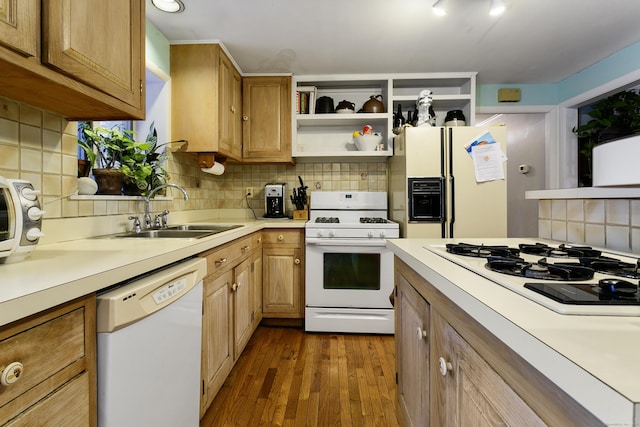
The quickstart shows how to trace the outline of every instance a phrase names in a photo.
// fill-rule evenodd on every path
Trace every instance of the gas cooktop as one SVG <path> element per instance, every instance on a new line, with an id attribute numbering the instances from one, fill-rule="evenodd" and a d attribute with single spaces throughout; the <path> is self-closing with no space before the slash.
<path id="1" fill-rule="evenodd" d="M 439 245 L 426 245 L 425 249 L 497 283 L 557 312 L 565 314 L 640 316 L 640 261 L 632 255 L 580 245 L 533 241 L 521 239 L 503 239 L 497 242 L 493 239 L 486 243 L 473 239 Z"/>

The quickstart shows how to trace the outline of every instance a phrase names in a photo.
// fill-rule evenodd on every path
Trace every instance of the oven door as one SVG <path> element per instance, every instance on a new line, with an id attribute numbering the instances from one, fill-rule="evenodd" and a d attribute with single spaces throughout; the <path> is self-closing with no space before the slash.
<path id="1" fill-rule="evenodd" d="M 313 243 L 307 242 L 305 263 L 306 267 L 305 290 L 307 307 L 377 308 L 393 309 L 389 298 L 394 289 L 393 276 L 393 253 L 384 246 L 384 241 L 379 241 L 374 245 L 367 241 L 360 243 L 356 240 L 346 240 L 334 241 L 328 238 L 325 243 L 317 240 Z"/>

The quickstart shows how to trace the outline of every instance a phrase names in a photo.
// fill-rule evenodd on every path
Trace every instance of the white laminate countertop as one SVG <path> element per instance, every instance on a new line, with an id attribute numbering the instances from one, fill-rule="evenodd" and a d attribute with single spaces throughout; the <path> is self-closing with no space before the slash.
<path id="1" fill-rule="evenodd" d="M 200 221 L 200 223 L 229 223 L 243 225 L 242 227 L 199 239 L 93 238 L 80 239 L 64 242 L 38 245 L 31 255 L 24 261 L 0 265 L 0 326 L 90 293 L 95 292 L 120 282 L 184 259 L 265 228 L 304 228 L 305 221 L 283 220 L 225 220 Z"/>
<path id="2" fill-rule="evenodd" d="M 606 424 L 612 426 L 640 426 L 640 317 L 565 315 L 559 314 L 492 282 L 487 281 L 471 271 L 455 265 L 441 257 L 423 248 L 424 244 L 442 244 L 444 240 L 424 239 L 393 239 L 387 241 L 387 246 L 402 260 L 552 381 Z"/>

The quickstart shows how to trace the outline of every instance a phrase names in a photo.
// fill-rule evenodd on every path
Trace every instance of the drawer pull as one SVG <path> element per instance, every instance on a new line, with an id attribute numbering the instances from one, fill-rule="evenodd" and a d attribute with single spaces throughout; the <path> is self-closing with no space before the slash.
<path id="1" fill-rule="evenodd" d="M 0 383 L 4 386 L 8 386 L 13 384 L 18 381 L 24 372 L 24 368 L 21 362 L 12 362 L 7 366 L 3 369 L 0 375 Z"/>
<path id="2" fill-rule="evenodd" d="M 417 331 L 418 339 L 421 340 L 427 337 L 427 330 L 420 328 L 422 327 L 417 327 Z"/>
<path id="3" fill-rule="evenodd" d="M 294 261 L 295 264 L 298 265 L 302 262 L 301 261 L 299 258 L 296 258 Z"/>
<path id="4" fill-rule="evenodd" d="M 220 259 L 215 261 L 215 264 L 219 266 L 220 265 L 226 262 L 227 260 L 227 258 L 222 258 Z"/>
<path id="5" fill-rule="evenodd" d="M 284 236 L 281 234 L 279 235 L 278 235 L 277 239 L 280 241 L 284 240 Z"/>
<path id="6" fill-rule="evenodd" d="M 245 246 L 240 249 L 242 250 L 240 251 L 245 252 L 250 249 L 250 246 Z"/>
<path id="7" fill-rule="evenodd" d="M 441 357 L 438 359 L 439 365 L 439 370 L 442 376 L 446 376 L 448 372 L 452 370 L 452 364 L 444 359 L 445 358 Z"/>

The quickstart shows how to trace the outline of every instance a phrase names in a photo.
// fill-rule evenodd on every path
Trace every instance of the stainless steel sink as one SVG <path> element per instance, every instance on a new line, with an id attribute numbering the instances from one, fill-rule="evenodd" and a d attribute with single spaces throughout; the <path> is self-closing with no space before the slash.
<path id="1" fill-rule="evenodd" d="M 209 231 L 214 231 L 217 233 L 226 231 L 242 227 L 242 225 L 223 225 L 201 224 L 187 224 L 185 225 L 176 225 L 168 227 L 169 230 L 196 230 L 200 231 L 204 230 Z"/>
<path id="2" fill-rule="evenodd" d="M 209 236 L 226 231 L 241 227 L 243 225 L 217 225 L 195 224 L 190 224 L 186 225 L 177 225 L 162 229 L 143 230 L 139 232 L 127 232 L 108 236 L 106 237 L 123 238 L 169 238 L 192 239 L 197 239 Z"/>

